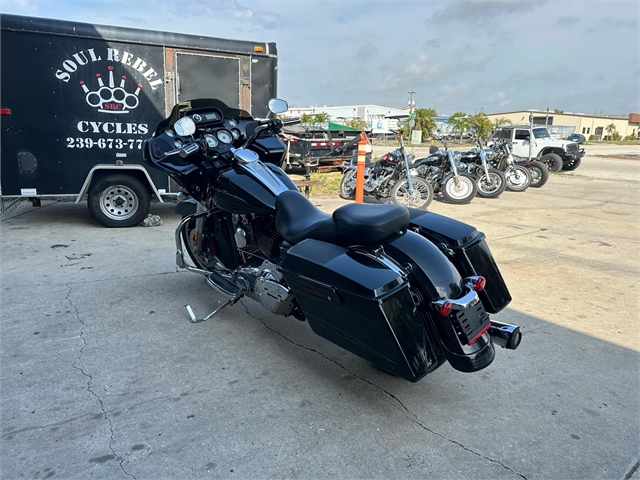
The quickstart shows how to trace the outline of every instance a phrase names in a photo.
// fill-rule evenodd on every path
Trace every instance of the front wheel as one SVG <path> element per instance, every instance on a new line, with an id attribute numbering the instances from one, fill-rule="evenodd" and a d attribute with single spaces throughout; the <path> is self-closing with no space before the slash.
<path id="1" fill-rule="evenodd" d="M 570 163 L 565 165 L 563 165 L 563 170 L 568 171 L 572 171 L 578 168 L 581 162 L 581 159 L 579 158 L 574 160 Z"/>
<path id="2" fill-rule="evenodd" d="M 532 178 L 527 168 L 519 165 L 515 166 L 511 166 L 504 172 L 505 174 L 507 185 L 507 189 L 511 191 L 518 192 L 526 190 L 531 183 Z"/>
<path id="3" fill-rule="evenodd" d="M 529 171 L 532 178 L 530 186 L 536 188 L 541 187 L 547 183 L 549 176 L 548 170 L 546 166 L 542 162 L 536 161 L 532 161 L 527 167 Z"/>
<path id="4" fill-rule="evenodd" d="M 131 227 L 140 224 L 149 212 L 150 202 L 150 196 L 149 192 L 143 183 L 135 177 L 125 174 L 119 173 L 104 176 L 93 183 L 88 193 L 87 203 L 90 214 L 97 222 L 106 227 Z"/>
<path id="5" fill-rule="evenodd" d="M 549 171 L 556 172 L 560 171 L 563 166 L 563 162 L 562 158 L 558 155 L 553 153 L 549 153 L 544 155 L 539 159 L 548 167 Z"/>
<path id="6" fill-rule="evenodd" d="M 356 172 L 357 170 L 353 169 L 348 171 L 344 174 L 340 183 L 340 191 L 339 196 L 344 199 L 348 199 L 351 200 L 355 199 Z"/>
<path id="7" fill-rule="evenodd" d="M 494 198 L 499 196 L 506 188 L 506 179 L 504 174 L 502 171 L 495 169 L 488 169 L 488 175 L 484 173 L 478 177 L 477 181 L 478 189 L 477 193 L 479 197 L 488 198 Z"/>
<path id="8" fill-rule="evenodd" d="M 411 208 L 426 209 L 432 202 L 434 194 L 433 188 L 430 183 L 421 177 L 413 176 L 411 177 L 413 189 L 409 190 L 408 179 L 403 179 L 397 182 L 393 187 L 391 191 L 391 201 L 396 204 Z"/>
<path id="9" fill-rule="evenodd" d="M 451 175 L 445 178 L 441 187 L 442 194 L 444 198 L 448 203 L 457 204 L 462 204 L 469 203 L 475 196 L 477 192 L 477 184 L 474 177 L 465 173 L 459 173 L 457 177 Z"/>

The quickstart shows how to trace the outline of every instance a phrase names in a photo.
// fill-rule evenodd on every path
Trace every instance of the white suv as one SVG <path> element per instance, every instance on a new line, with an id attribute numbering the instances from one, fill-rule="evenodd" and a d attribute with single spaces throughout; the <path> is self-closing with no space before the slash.
<path id="1" fill-rule="evenodd" d="M 584 149 L 580 149 L 578 143 L 565 140 L 558 140 L 551 137 L 546 127 L 540 127 L 534 126 L 532 130 L 534 139 L 531 145 L 531 155 L 540 159 L 551 171 L 568 170 L 574 170 L 580 165 L 581 159 L 585 153 Z M 502 126 L 497 128 L 492 135 L 492 139 L 507 139 L 512 142 L 513 150 L 513 155 L 521 157 L 528 157 L 530 145 L 530 129 L 529 125 L 517 125 L 513 126 Z"/>

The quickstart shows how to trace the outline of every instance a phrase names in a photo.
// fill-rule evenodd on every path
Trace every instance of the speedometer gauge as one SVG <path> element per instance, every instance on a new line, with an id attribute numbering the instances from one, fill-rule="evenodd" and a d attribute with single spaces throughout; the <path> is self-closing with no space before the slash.
<path id="1" fill-rule="evenodd" d="M 241 133 L 238 129 L 234 128 L 235 129 L 231 129 L 232 137 L 233 135 L 234 140 L 238 140 L 240 137 Z"/>
<path id="2" fill-rule="evenodd" d="M 228 124 L 232 127 L 237 127 L 238 125 L 237 121 L 234 119 L 228 119 Z"/>
<path id="3" fill-rule="evenodd" d="M 204 137 L 207 143 L 208 148 L 212 149 L 217 147 L 218 145 L 218 139 L 212 135 L 210 134 L 205 134 Z"/>
<path id="4" fill-rule="evenodd" d="M 233 138 L 231 133 L 229 131 L 225 130 L 219 130 L 217 133 L 217 137 L 220 142 L 224 144 L 230 144 L 233 142 Z"/>

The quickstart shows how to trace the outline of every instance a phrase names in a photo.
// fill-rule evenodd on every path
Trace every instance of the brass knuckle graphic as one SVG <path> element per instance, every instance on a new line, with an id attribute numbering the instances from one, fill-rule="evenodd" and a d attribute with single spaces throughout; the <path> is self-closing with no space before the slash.
<path id="1" fill-rule="evenodd" d="M 131 94 L 124 89 L 127 76 L 122 75 L 120 84 L 116 87 L 113 72 L 113 66 L 109 66 L 109 86 L 105 85 L 100 73 L 96 74 L 99 89 L 94 91 L 89 89 L 83 80 L 79 82 L 86 94 L 86 101 L 91 107 L 98 108 L 99 112 L 110 113 L 127 113 L 131 110 L 135 109 L 139 104 L 139 100 L 138 96 L 143 84 L 138 84 L 136 90 Z"/>

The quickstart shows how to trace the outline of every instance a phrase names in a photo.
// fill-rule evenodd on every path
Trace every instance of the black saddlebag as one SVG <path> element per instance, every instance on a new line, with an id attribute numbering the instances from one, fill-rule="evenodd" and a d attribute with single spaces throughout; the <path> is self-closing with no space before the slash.
<path id="1" fill-rule="evenodd" d="M 415 382 L 441 364 L 444 357 L 438 342 L 419 309 L 415 309 L 408 282 L 400 270 L 387 258 L 363 253 L 317 240 L 307 239 L 290 248 L 283 259 L 281 270 L 308 322 L 315 333 L 384 369 L 411 382 Z"/>
<path id="2" fill-rule="evenodd" d="M 414 209 L 410 209 L 410 228 L 417 229 L 419 233 L 437 246 L 454 265 L 463 277 L 477 275 L 485 277 L 486 281 L 485 289 L 478 294 L 487 312 L 492 313 L 497 313 L 507 306 L 512 298 L 502 276 L 486 242 L 484 234 L 478 231 L 472 226 L 432 212 Z"/>

